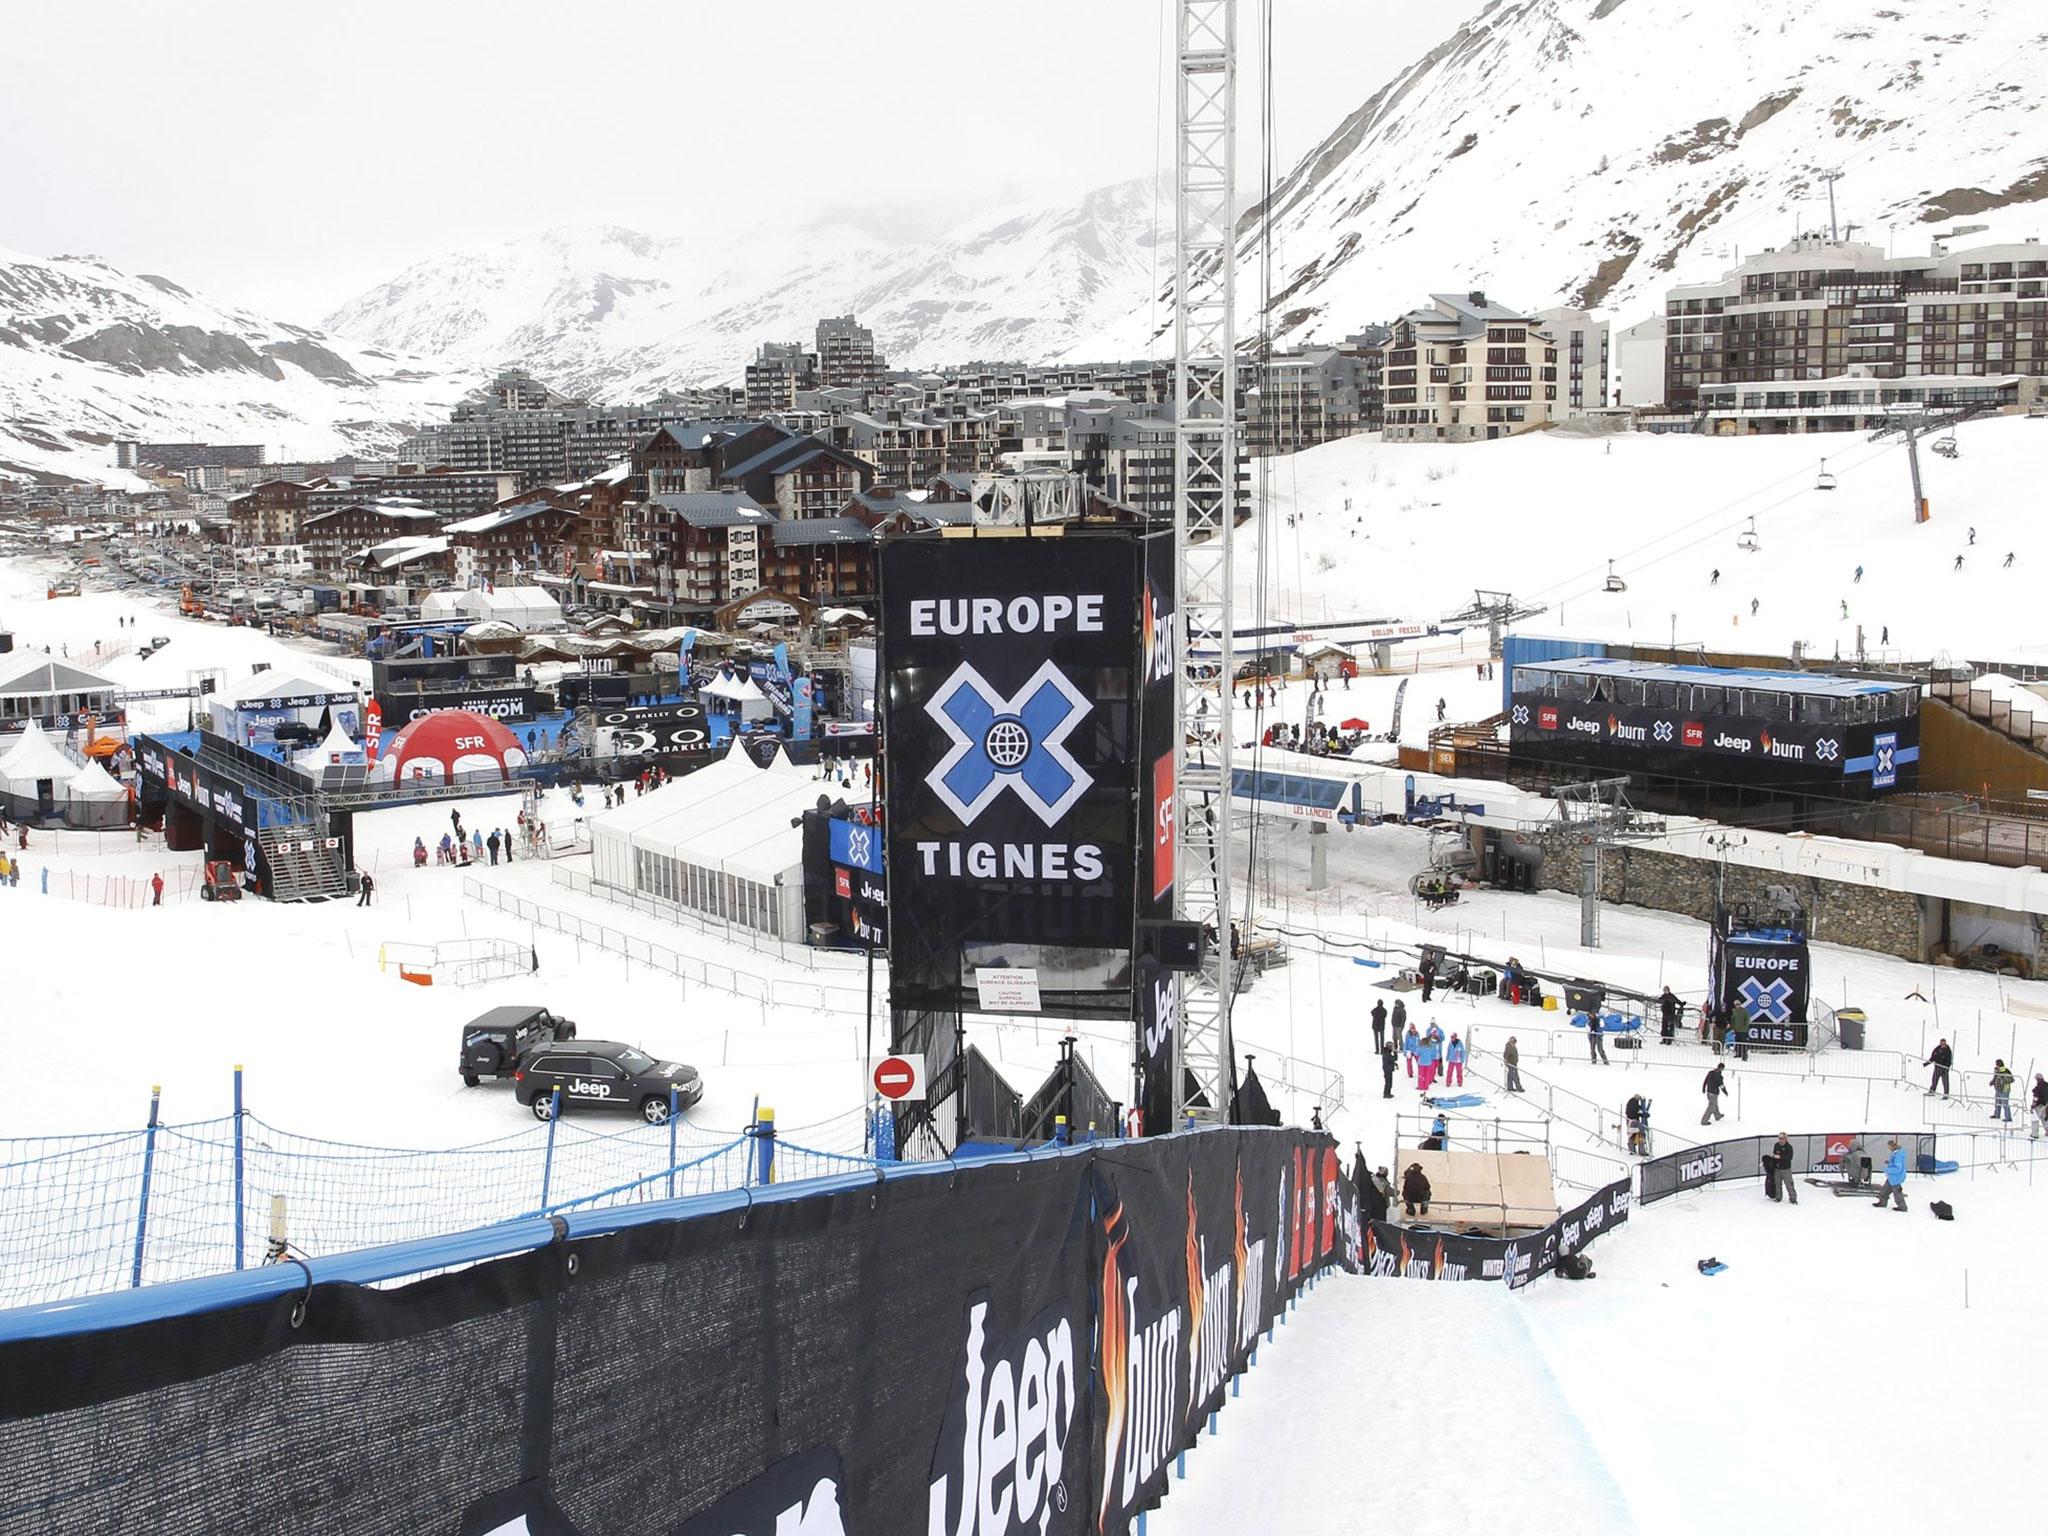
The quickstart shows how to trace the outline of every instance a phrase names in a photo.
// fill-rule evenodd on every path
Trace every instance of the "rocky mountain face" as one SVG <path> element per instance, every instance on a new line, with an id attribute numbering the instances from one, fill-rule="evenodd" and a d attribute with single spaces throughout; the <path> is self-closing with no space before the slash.
<path id="1" fill-rule="evenodd" d="M 1429 292 L 1484 288 L 1513 305 L 1603 307 L 1627 322 L 1661 310 L 1664 292 L 1677 281 L 1711 279 L 1746 254 L 1829 225 L 1828 176 L 1833 172 L 1838 222 L 1855 224 L 1859 239 L 1923 255 L 1933 234 L 1963 221 L 1991 226 L 1978 240 L 2048 234 L 2048 10 L 1993 0 L 1498 0 L 1361 104 L 1241 221 L 1240 314 L 1256 312 L 1253 240 L 1269 222 L 1273 233 L 1272 324 L 1288 339 L 1331 339 L 1424 302 Z M 1100 344 L 1131 346 L 1146 333 L 1135 317 Z"/>
<path id="2" fill-rule="evenodd" d="M 90 257 L 33 258 L 0 251 L 0 475 L 106 478 L 115 438 L 260 442 L 293 457 L 387 450 L 417 421 L 438 417 L 475 382 L 475 375 L 433 361 L 337 341 L 323 332 L 221 307 L 161 276 L 128 274 Z"/>

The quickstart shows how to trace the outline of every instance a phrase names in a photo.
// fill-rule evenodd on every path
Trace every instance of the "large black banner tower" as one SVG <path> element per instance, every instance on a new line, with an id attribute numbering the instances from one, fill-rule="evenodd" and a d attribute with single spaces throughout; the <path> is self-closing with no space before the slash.
<path id="1" fill-rule="evenodd" d="M 1742 1004 L 1748 1023 L 1742 1034 L 1746 1045 L 1803 1049 L 1807 1048 L 1810 965 L 1807 934 L 1802 916 L 1795 912 L 1754 916 L 1746 909 L 1717 905 L 1712 933 L 1709 978 L 1709 1006 L 1717 1020 L 1725 1017 L 1735 1004 Z"/>
<path id="2" fill-rule="evenodd" d="M 1115 1019 L 1133 1024 L 1136 1058 L 1171 1032 L 1137 963 L 1140 921 L 1170 913 L 1172 894 L 1172 622 L 1170 538 L 1128 527 L 969 529 L 891 537 L 880 546 L 882 747 L 886 804 L 892 1050 L 924 1053 L 930 1099 L 899 1117 L 898 1150 L 944 1150 L 988 1128 L 974 1124 L 970 1106 L 1000 1098 L 975 1079 L 992 1070 L 964 1045 L 963 1015 L 983 1009 L 978 973 L 1029 972 L 1040 997 L 1039 1017 Z"/>

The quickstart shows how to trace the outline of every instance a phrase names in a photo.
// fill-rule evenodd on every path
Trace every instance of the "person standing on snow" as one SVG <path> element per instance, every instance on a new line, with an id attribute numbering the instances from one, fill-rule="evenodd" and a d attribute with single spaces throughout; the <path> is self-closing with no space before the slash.
<path id="1" fill-rule="evenodd" d="M 1771 1195 L 1774 1200 L 1782 1198 L 1791 1205 L 1798 1204 L 1797 1181 L 1793 1174 L 1794 1152 L 1787 1133 L 1781 1132 L 1767 1158 L 1774 1172 L 1775 1184 L 1778 1193 Z"/>
<path id="2" fill-rule="evenodd" d="M 358 907 L 366 907 L 372 903 L 375 887 L 374 878 L 366 871 L 360 874 Z"/>
<path id="3" fill-rule="evenodd" d="M 2048 1128 L 2048 1078 L 2037 1072 L 2031 1092 L 2030 1140 L 2039 1139 Z"/>
<path id="4" fill-rule="evenodd" d="M 1445 1081 L 1447 1086 L 1463 1086 L 1465 1065 L 1467 1057 L 1467 1047 L 1455 1030 L 1450 1036 L 1446 1049 Z"/>
<path id="5" fill-rule="evenodd" d="M 1721 574 L 1718 568 L 1714 568 L 1710 574 L 1710 586 L 1718 585 Z"/>
<path id="6" fill-rule="evenodd" d="M 499 836 L 495 828 L 486 841 L 489 863 L 494 866 L 498 863 L 499 843 Z"/>
<path id="7" fill-rule="evenodd" d="M 1436 706 L 1436 718 L 1439 723 L 1443 722 L 1446 717 L 1447 704 L 1445 698 L 1439 697 Z"/>
<path id="8" fill-rule="evenodd" d="M 1601 1015 L 1596 1011 L 1587 1015 L 1587 1028 L 1589 1047 L 1589 1061 L 1594 1064 L 1609 1064 L 1604 1041 L 1605 1026 Z"/>
<path id="9" fill-rule="evenodd" d="M 1950 1072 L 1953 1062 L 1953 1050 L 1943 1036 L 1923 1064 L 1932 1068 L 1929 1087 L 1925 1093 L 1932 1095 L 1938 1088 L 1944 1100 L 1950 1096 Z"/>
<path id="10" fill-rule="evenodd" d="M 1700 1124 L 1705 1125 L 1726 1118 L 1719 1104 L 1721 1096 L 1727 1091 L 1722 1063 L 1716 1063 L 1703 1079 L 1703 1092 L 1706 1098 L 1706 1109 L 1701 1118 Z"/>
<path id="11" fill-rule="evenodd" d="M 1990 1082 L 1994 1095 L 1993 1119 L 2002 1120 L 2008 1124 L 2012 1121 L 2011 1094 L 2015 1081 L 2015 1075 L 2002 1059 L 1997 1059 L 1995 1063 Z"/>
<path id="12" fill-rule="evenodd" d="M 1371 1013 L 1371 1023 L 1373 1034 L 1375 1052 L 1379 1051 L 1386 1045 L 1387 1010 L 1384 999 L 1376 1000 Z"/>
<path id="13" fill-rule="evenodd" d="M 1402 1037 L 1402 1052 L 1406 1074 L 1411 1081 L 1415 1079 L 1422 1047 L 1420 1036 L 1414 1026 L 1410 1023 Z M 1401 1009 L 1397 1003 L 1396 1012 L 1397 1020 Z"/>
<path id="14" fill-rule="evenodd" d="M 1502 1061 L 1506 1072 L 1505 1092 L 1519 1094 L 1524 1091 L 1519 1071 L 1519 1051 L 1517 1038 L 1511 1035 L 1502 1050 Z"/>
<path id="15" fill-rule="evenodd" d="M 1391 1027 L 1395 1036 L 1402 1036 L 1408 1027 L 1407 1011 L 1405 1005 L 1405 1000 L 1397 998 L 1393 1006 L 1391 1017 Z"/>
<path id="16" fill-rule="evenodd" d="M 1906 1154 L 1895 1136 L 1888 1141 L 1889 1153 L 1885 1166 L 1885 1183 L 1876 1202 L 1876 1209 L 1882 1209 L 1895 1199 L 1897 1211 L 1904 1212 L 1906 1208 L 1903 1186 L 1906 1176 Z"/>
<path id="17" fill-rule="evenodd" d="M 160 871 L 152 874 L 150 884 L 152 892 L 152 906 L 162 906 L 163 882 Z"/>
<path id="18" fill-rule="evenodd" d="M 1661 1019 L 1661 1042 L 1665 1044 L 1673 1043 L 1677 1023 L 1681 1006 L 1676 996 L 1667 984 L 1663 990 L 1659 999 Z"/>
<path id="19" fill-rule="evenodd" d="M 1379 1056 L 1383 1077 L 1383 1099 L 1393 1099 L 1393 1084 L 1396 1067 L 1396 1051 L 1394 1041 L 1383 1041 L 1379 1048 Z"/>

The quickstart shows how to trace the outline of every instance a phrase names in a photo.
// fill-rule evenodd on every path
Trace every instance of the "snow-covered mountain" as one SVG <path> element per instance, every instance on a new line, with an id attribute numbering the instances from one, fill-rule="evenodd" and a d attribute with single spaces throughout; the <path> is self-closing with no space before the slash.
<path id="1" fill-rule="evenodd" d="M 1352 112 L 1274 189 L 1273 322 L 1289 339 L 1332 338 L 1424 302 L 1429 292 L 1486 288 L 1508 304 L 1604 307 L 1630 319 L 1661 309 L 1663 292 L 1676 281 L 1712 279 L 1738 258 L 1828 224 L 1826 172 L 1840 171 L 1836 208 L 1862 239 L 1923 255 L 1932 234 L 1962 221 L 1993 226 L 1980 240 L 2048 234 L 2048 10 L 2012 0 L 1497 0 Z M 1256 313 L 1252 242 L 1266 215 L 1255 206 L 1241 223 L 1240 315 Z M 1156 349 L 1145 315 L 1089 342 L 1096 351 Z"/>
<path id="2" fill-rule="evenodd" d="M 219 306 L 161 276 L 127 274 L 91 257 L 32 258 L 0 250 L 0 471 L 114 480 L 112 440 L 262 442 L 283 456 L 325 456 L 393 447 L 410 423 L 439 417 L 476 382 L 476 375 L 429 360 L 342 343 L 314 330 Z"/>
<path id="3" fill-rule="evenodd" d="M 854 312 L 893 362 L 908 367 L 986 358 L 1037 359 L 1061 355 L 1133 311 L 1155 282 L 1154 237 L 1170 244 L 1172 209 L 1147 180 L 1097 190 L 1071 205 L 1024 210 L 969 225 L 934 241 L 896 241 L 841 223 L 812 228 L 795 237 L 765 234 L 667 239 L 616 228 L 558 229 L 507 244 L 430 259 L 339 308 L 326 320 L 330 330 L 387 347 L 436 352 L 479 367 L 517 363 L 565 391 L 609 400 L 642 397 L 672 386 L 737 380 L 760 342 L 809 339 L 820 316 Z"/>

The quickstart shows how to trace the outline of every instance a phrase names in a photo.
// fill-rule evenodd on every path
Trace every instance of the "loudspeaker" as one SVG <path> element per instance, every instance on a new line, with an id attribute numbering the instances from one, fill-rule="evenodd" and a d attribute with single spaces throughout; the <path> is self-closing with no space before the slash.
<path id="1" fill-rule="evenodd" d="M 1138 924 L 1139 957 L 1155 960 L 1162 968 L 1172 972 L 1193 972 L 1201 967 L 1201 925 L 1191 921 L 1165 920 L 1145 920 Z"/>

